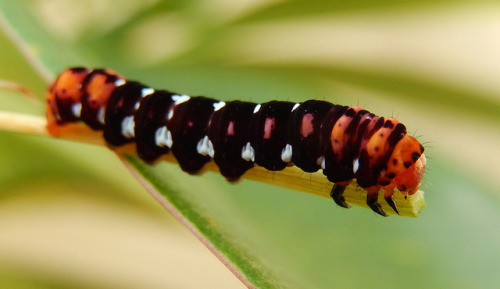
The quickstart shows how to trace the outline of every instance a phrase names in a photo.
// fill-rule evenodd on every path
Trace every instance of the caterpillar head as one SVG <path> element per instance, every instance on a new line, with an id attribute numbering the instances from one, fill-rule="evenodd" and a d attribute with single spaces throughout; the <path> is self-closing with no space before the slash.
<path id="1" fill-rule="evenodd" d="M 384 170 L 379 178 L 379 183 L 388 187 L 395 187 L 405 195 L 411 195 L 418 191 L 421 181 L 425 171 L 426 163 L 426 159 L 424 153 L 424 148 L 413 136 L 405 135 L 396 145 L 386 165 L 386 169 Z"/>

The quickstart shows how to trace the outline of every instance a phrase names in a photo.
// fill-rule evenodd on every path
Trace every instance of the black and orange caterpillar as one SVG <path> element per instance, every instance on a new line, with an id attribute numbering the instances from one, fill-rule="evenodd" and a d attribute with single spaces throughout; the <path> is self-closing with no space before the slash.
<path id="1" fill-rule="evenodd" d="M 392 198 L 396 187 L 406 196 L 415 193 L 418 189 L 425 170 L 426 160 L 423 146 L 413 137 L 407 134 L 406 127 L 394 118 L 379 117 L 359 107 L 349 107 L 318 100 L 311 100 L 300 103 L 273 101 L 261 104 L 239 101 L 224 102 L 202 96 L 192 97 L 163 90 L 156 90 L 134 81 L 130 81 L 108 69 L 70 68 L 61 73 L 47 91 L 47 105 L 48 130 L 53 135 L 58 135 L 60 126 L 70 122 L 82 121 L 95 130 L 103 130 L 104 139 L 112 147 L 135 141 L 138 156 L 145 161 L 150 162 L 171 151 L 184 171 L 192 174 L 197 172 L 212 158 L 219 168 L 222 175 L 230 181 L 236 180 L 256 164 L 272 171 L 279 171 L 293 164 L 305 172 L 315 172 L 321 169 L 330 182 L 334 183 L 330 195 L 339 206 L 348 207 L 342 195 L 347 185 L 355 179 L 359 185 L 367 191 L 367 203 L 372 210 L 381 215 L 386 216 L 377 200 L 380 189 L 384 189 L 384 198 L 397 214 L 398 208 Z"/>

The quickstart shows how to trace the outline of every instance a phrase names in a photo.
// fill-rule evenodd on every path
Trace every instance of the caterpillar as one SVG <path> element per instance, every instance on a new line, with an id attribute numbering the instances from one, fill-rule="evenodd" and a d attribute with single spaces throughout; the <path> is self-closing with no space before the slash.
<path id="1" fill-rule="evenodd" d="M 102 130 L 105 141 L 112 147 L 135 142 L 138 156 L 146 162 L 153 162 L 163 154 L 172 153 L 183 171 L 193 175 L 212 159 L 228 181 L 235 181 L 256 164 L 274 172 L 293 164 L 308 174 L 320 170 L 333 185 L 330 195 L 338 206 L 350 208 L 342 195 L 346 187 L 354 180 L 367 192 L 366 202 L 373 211 L 383 216 L 387 216 L 377 201 L 379 191 L 383 188 L 385 200 L 395 212 L 399 214 L 398 208 L 392 198 L 396 187 L 405 196 L 415 193 L 418 189 L 425 170 L 426 160 L 423 147 L 414 137 L 407 134 L 406 127 L 396 119 L 377 116 L 357 106 L 343 106 L 320 100 L 310 100 L 300 103 L 284 101 L 272 101 L 260 104 L 235 100 L 226 102 L 202 96 L 193 97 L 164 90 L 157 90 L 135 81 L 128 80 L 112 70 L 78 67 L 64 70 L 50 86 L 47 92 L 47 128 L 50 134 L 55 136 L 59 135 L 59 127 L 67 123 L 82 121 L 94 130 Z"/>

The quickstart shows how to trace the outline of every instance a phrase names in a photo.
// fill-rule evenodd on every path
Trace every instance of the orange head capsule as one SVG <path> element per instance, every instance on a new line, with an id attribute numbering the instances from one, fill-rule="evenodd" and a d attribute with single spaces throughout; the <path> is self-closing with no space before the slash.
<path id="1" fill-rule="evenodd" d="M 385 185 L 383 189 L 396 188 L 402 192 L 405 196 L 415 193 L 418 189 L 425 170 L 426 160 L 423 147 L 413 136 L 405 135 L 396 145 L 386 165 L 386 169 L 384 170 L 379 178 L 379 184 Z"/>

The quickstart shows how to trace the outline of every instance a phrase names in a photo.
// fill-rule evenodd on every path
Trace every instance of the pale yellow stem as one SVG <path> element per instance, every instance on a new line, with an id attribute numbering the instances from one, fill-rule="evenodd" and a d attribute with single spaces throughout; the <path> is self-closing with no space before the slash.
<path id="1" fill-rule="evenodd" d="M 282 171 L 275 172 L 271 172 L 261 167 L 256 167 L 246 172 L 243 177 L 244 178 L 309 193 L 328 198 L 332 185 L 322 173 L 305 173 L 296 167 L 289 167 Z M 27 134 L 45 136 L 49 136 L 46 127 L 46 120 L 41 117 L 12 113 L 0 112 L 0 129 L 3 130 Z M 73 141 L 105 146 L 105 142 L 102 137 L 102 132 L 92 130 L 82 124 L 69 124 L 60 127 L 60 134 L 59 138 Z M 401 193 L 396 189 L 394 199 L 398 207 L 401 216 L 412 217 L 417 217 L 425 206 L 423 192 L 419 191 L 405 199 Z M 366 204 L 366 192 L 354 182 L 344 191 L 344 196 L 348 204 L 369 208 Z M 130 144 L 114 149 L 117 154 L 135 154 L 135 144 Z M 379 194 L 379 202 L 386 213 L 391 214 L 396 214 L 387 204 L 383 198 L 383 194 Z M 205 166 L 206 170 L 218 172 L 217 167 L 212 161 Z M 177 162 L 171 153 L 162 157 L 161 160 L 172 162 Z"/>

